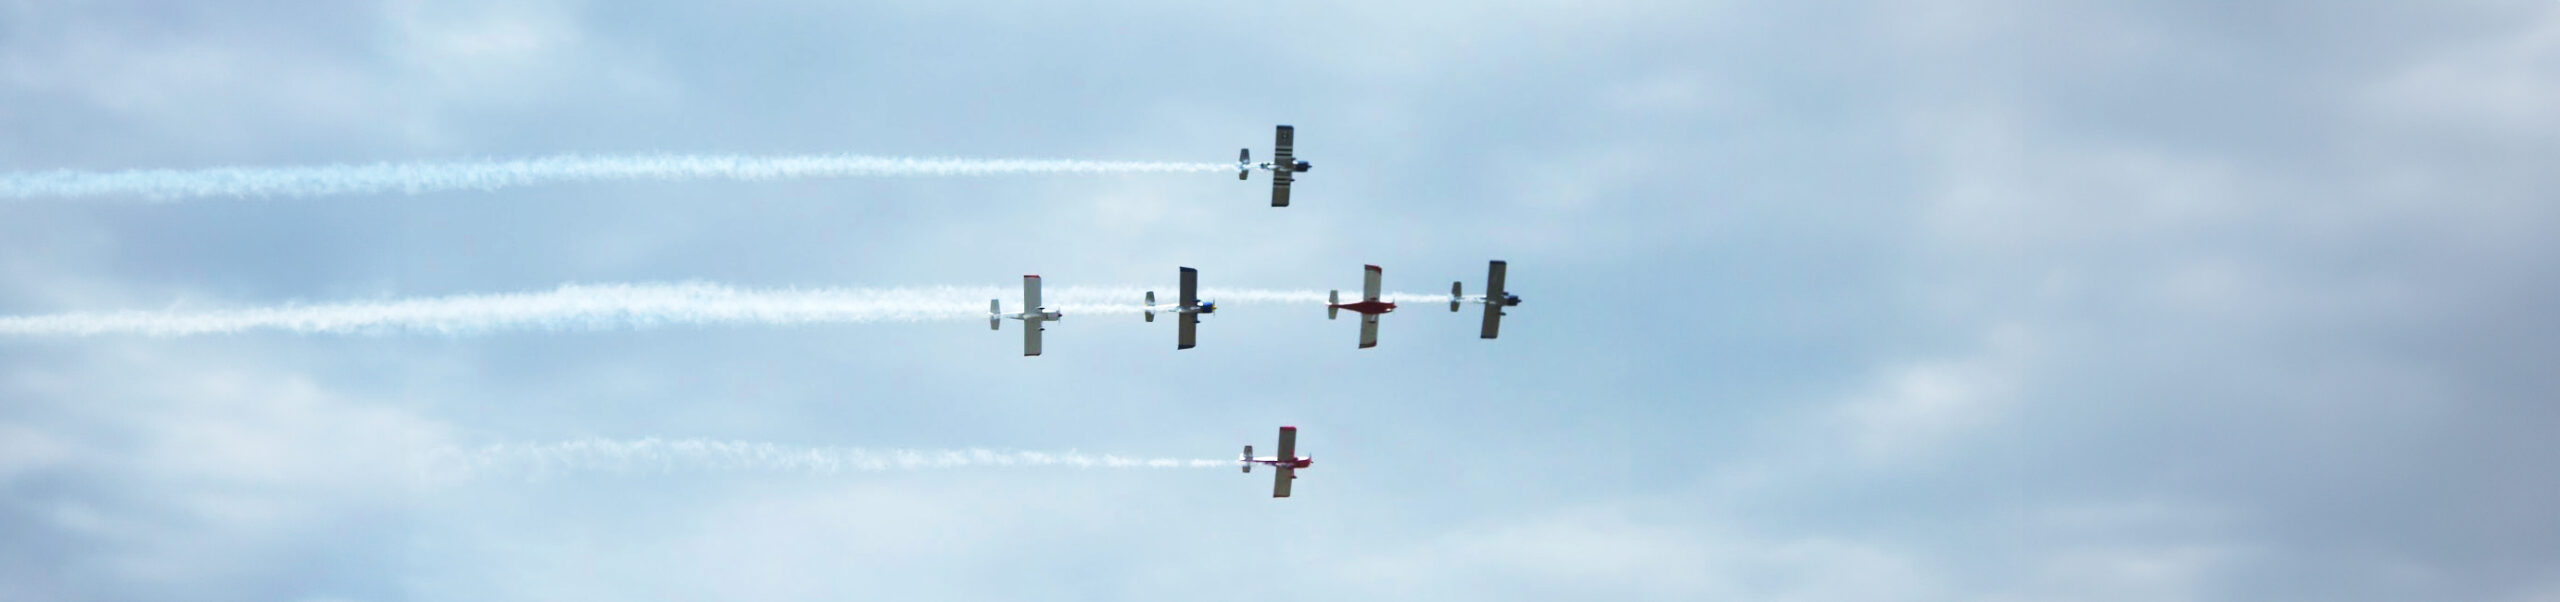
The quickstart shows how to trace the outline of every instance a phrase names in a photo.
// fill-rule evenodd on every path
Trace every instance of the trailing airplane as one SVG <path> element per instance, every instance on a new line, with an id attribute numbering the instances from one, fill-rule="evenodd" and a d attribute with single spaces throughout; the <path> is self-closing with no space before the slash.
<path id="1" fill-rule="evenodd" d="M 1289 498 L 1296 470 L 1311 467 L 1312 456 L 1300 457 L 1294 455 L 1296 426 L 1281 426 L 1278 435 L 1278 456 L 1255 458 L 1251 445 L 1244 446 L 1241 462 L 1243 472 L 1249 474 L 1253 465 L 1260 464 L 1271 466 L 1277 471 L 1273 488 L 1273 498 Z"/>
<path id="2" fill-rule="evenodd" d="M 1462 283 L 1453 281 L 1451 293 L 1450 309 L 1453 313 L 1459 311 L 1463 303 L 1477 303 L 1486 305 L 1480 334 L 1482 339 L 1495 339 L 1498 333 L 1500 320 L 1506 313 L 1503 308 L 1518 306 L 1523 302 L 1521 298 L 1506 291 L 1504 286 L 1507 263 L 1501 260 L 1492 260 L 1489 266 L 1486 294 L 1472 297 L 1463 294 Z"/>
<path id="3" fill-rule="evenodd" d="M 1200 315 L 1214 313 L 1217 309 L 1214 301 L 1200 301 L 1197 296 L 1197 270 L 1187 267 L 1180 267 L 1179 304 L 1160 310 L 1177 315 L 1178 319 L 1177 350 L 1193 348 L 1196 343 L 1196 333 Z M 1145 293 L 1145 321 L 1153 322 L 1158 309 L 1153 290 Z"/>
<path id="4" fill-rule="evenodd" d="M 1349 310 L 1362 314 L 1362 327 L 1359 347 L 1364 349 L 1376 346 L 1379 315 L 1396 310 L 1396 303 L 1381 301 L 1381 289 L 1382 269 L 1375 265 L 1365 265 L 1363 301 L 1349 304 L 1340 303 L 1338 290 L 1329 292 L 1328 319 L 1336 319 L 1340 310 Z"/>
<path id="5" fill-rule="evenodd" d="M 1024 322 L 1024 356 L 1041 356 L 1041 333 L 1044 329 L 1043 322 L 1062 320 L 1063 312 L 1048 311 L 1041 305 L 1040 276 L 1027 274 L 1024 278 L 1024 313 L 1002 314 L 999 300 L 991 300 L 989 317 L 991 330 L 1000 330 L 1001 319 L 1019 319 Z"/>
<path id="6" fill-rule="evenodd" d="M 1251 163 L 1249 148 L 1240 150 L 1237 166 L 1240 180 L 1247 180 L 1252 170 L 1259 169 L 1272 171 L 1272 207 L 1285 207 L 1289 206 L 1290 186 L 1294 179 L 1293 174 L 1310 171 L 1313 165 L 1307 161 L 1294 159 L 1293 150 L 1294 127 L 1280 124 L 1277 128 L 1274 151 L 1275 161 L 1258 164 Z"/>

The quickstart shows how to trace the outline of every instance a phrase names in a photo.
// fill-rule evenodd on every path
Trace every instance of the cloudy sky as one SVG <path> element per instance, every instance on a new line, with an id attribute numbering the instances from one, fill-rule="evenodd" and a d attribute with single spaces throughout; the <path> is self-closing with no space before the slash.
<path id="1" fill-rule="evenodd" d="M 1032 272 L 1057 285 L 1170 287 L 1177 266 L 1199 267 L 1210 287 L 1356 288 L 1361 263 L 1384 265 L 1389 289 L 1431 291 L 1504 258 L 1523 297 L 1497 342 L 1474 338 L 1474 317 L 1416 303 L 1388 317 L 1376 350 L 1313 306 L 1239 305 L 1208 319 L 1200 348 L 1175 353 L 1169 324 L 1071 314 L 1035 359 L 971 321 L 403 333 L 0 337 L 0 600 L 1073 599 L 2560 600 L 2560 375 L 2560 203 L 2560 8 L 2547 1 L 1293 2 L 976 3 L 443 1 L 227 2 L 0 1 L 0 178 L 48 171 L 430 161 L 585 153 L 805 153 L 1217 162 L 1292 122 L 1309 172 L 1289 209 L 1267 208 L 1263 188 L 1218 173 L 596 183 L 464 192 L 162 202 L 126 197 L 0 199 L 0 317 L 122 310 L 194 311 L 553 290 L 565 284 L 704 282 L 747 289 L 1007 285 Z M 1003 467 L 831 474 L 717 469 L 431 478 L 419 467 L 442 450 L 650 437 L 886 450 L 1003 449 L 1216 460 L 1294 423 L 1317 463 L 1282 501 L 1260 471 Z"/>

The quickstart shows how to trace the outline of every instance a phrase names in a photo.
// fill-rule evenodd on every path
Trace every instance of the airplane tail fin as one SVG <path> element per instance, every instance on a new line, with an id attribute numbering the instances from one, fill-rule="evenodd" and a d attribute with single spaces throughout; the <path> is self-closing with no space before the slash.
<path id="1" fill-rule="evenodd" d="M 1244 148 L 1239 151 L 1238 167 L 1239 171 L 1238 175 L 1240 181 L 1249 179 L 1250 169 L 1251 171 L 1249 148 Z"/>
<path id="2" fill-rule="evenodd" d="M 1464 299 L 1462 287 L 1462 282 L 1453 282 L 1452 287 L 1449 304 L 1450 311 L 1455 312 L 1460 311 L 1462 299 Z"/>
<path id="3" fill-rule="evenodd" d="M 1246 444 L 1243 448 L 1242 467 L 1243 472 L 1249 474 L 1252 463 L 1252 446 Z"/>
<path id="4" fill-rule="evenodd" d="M 1337 318 L 1339 307 L 1339 290 L 1334 290 L 1329 293 L 1328 316 L 1329 320 Z"/>
<path id="5" fill-rule="evenodd" d="M 1145 292 L 1145 306 L 1144 315 L 1145 321 L 1151 323 L 1155 316 L 1155 297 L 1152 291 Z"/>
<path id="6" fill-rule="evenodd" d="M 1000 330 L 1001 318 L 1000 305 L 1000 301 L 991 299 L 989 317 L 991 330 Z"/>

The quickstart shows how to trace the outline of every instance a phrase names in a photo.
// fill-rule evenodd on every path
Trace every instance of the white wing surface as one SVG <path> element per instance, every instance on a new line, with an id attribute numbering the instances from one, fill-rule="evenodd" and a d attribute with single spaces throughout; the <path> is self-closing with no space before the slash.
<path id="1" fill-rule="evenodd" d="M 1380 314 L 1362 314 L 1362 322 L 1359 347 L 1364 349 L 1377 346 L 1377 339 Z"/>

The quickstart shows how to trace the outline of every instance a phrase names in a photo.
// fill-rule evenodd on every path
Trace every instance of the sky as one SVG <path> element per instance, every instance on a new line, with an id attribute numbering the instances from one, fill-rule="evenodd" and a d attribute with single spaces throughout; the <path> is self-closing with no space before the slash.
<path id="1" fill-rule="evenodd" d="M 1476 317 L 1417 302 L 1385 317 L 1377 349 L 1313 304 L 1235 304 L 1204 321 L 1200 347 L 1176 352 L 1171 325 L 1126 314 L 1068 315 L 1035 359 L 975 321 L 617 324 L 476 331 L 0 337 L 0 600 L 1064 599 L 2560 600 L 2560 375 L 2560 202 L 2560 5 L 2524 0 L 2270 2 L 2114 1 L 979 3 L 452 1 L 14 2 L 0 13 L 0 179 L 44 172 L 502 160 L 560 155 L 727 154 L 1221 162 L 1288 122 L 1307 160 L 1291 208 L 1268 208 L 1266 186 L 1216 172 L 598 182 L 295 198 L 0 198 L 0 318 L 117 311 L 216 311 L 553 291 L 565 286 L 696 283 L 754 291 L 1010 286 L 1031 272 L 1055 286 L 1171 288 L 1177 266 L 1200 268 L 1205 286 L 1278 290 L 1356 289 L 1361 264 L 1382 265 L 1388 289 L 1429 293 L 1505 259 L 1518 306 L 1495 342 L 1475 338 Z M 1262 471 L 1012 464 L 831 471 L 730 464 L 451 473 L 439 457 L 572 443 L 719 442 L 797 450 L 955 450 L 1223 461 L 1287 423 L 1316 462 L 1280 501 Z"/>

